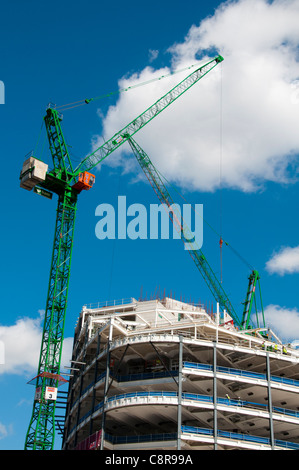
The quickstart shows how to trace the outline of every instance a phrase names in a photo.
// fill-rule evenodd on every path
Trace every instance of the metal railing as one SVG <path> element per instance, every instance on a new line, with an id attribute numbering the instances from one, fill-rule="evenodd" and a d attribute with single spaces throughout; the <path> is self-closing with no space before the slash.
<path id="1" fill-rule="evenodd" d="M 263 437 L 245 434 L 218 430 L 217 437 L 222 437 L 231 440 L 246 441 L 251 443 L 258 444 L 266 445 L 270 446 L 271 442 L 270 438 Z M 214 436 L 214 429 L 199 428 L 191 426 L 181 426 L 182 433 L 197 435 L 207 435 Z M 274 440 L 274 446 L 279 447 L 290 449 L 299 450 L 299 444 L 291 442 L 280 440 Z"/>
<path id="2" fill-rule="evenodd" d="M 134 443 L 176 440 L 177 438 L 177 433 L 160 433 L 158 434 L 135 435 L 117 436 L 113 436 L 109 434 L 105 434 L 105 439 L 114 444 L 119 444 L 126 443 L 124 444 Z M 271 442 L 270 438 L 251 435 L 233 432 L 230 432 L 218 430 L 217 437 L 220 437 L 228 439 L 232 441 L 238 440 L 258 445 L 263 445 L 270 446 Z M 214 433 L 213 429 L 201 428 L 190 426 L 182 426 L 181 429 L 182 434 L 187 434 L 197 436 L 201 436 L 199 435 L 214 437 Z M 275 440 L 274 445 L 281 448 L 297 450 L 299 449 L 299 444 L 281 440 Z"/>
<path id="3" fill-rule="evenodd" d="M 126 400 L 134 398 L 153 398 L 151 397 L 160 398 L 178 398 L 178 392 L 166 391 L 141 391 L 139 392 L 132 392 L 115 395 L 108 397 L 106 403 L 110 403 L 115 401 Z M 245 409 L 249 409 L 254 412 L 262 410 L 268 412 L 268 405 L 254 402 L 242 401 L 244 400 L 225 398 L 219 397 L 216 403 L 228 406 L 236 406 Z M 195 403 L 213 403 L 213 396 L 189 393 L 184 392 L 182 395 L 182 400 L 192 401 Z M 277 413 L 298 418 L 299 418 L 299 411 L 292 410 L 278 407 L 273 407 L 272 410 Z M 95 407 L 95 411 L 101 410 L 104 402 L 101 402 Z M 90 411 L 81 419 L 83 420 L 90 415 Z"/>
<path id="4" fill-rule="evenodd" d="M 92 303 L 84 305 L 85 308 L 95 309 L 98 308 L 112 307 L 116 306 L 118 307 L 122 305 L 125 305 L 138 302 L 137 301 L 137 300 L 131 297 L 129 298 L 125 298 L 117 300 L 105 301 L 100 302 L 96 303 Z"/>
<path id="5" fill-rule="evenodd" d="M 167 377 L 177 376 L 177 371 L 164 371 L 160 372 L 148 372 L 134 374 L 120 375 L 116 375 L 115 378 L 118 382 L 129 381 L 137 381 Z M 138 392 L 126 393 L 112 396 L 107 399 L 107 404 L 117 400 L 136 398 L 153 397 L 177 398 L 177 392 L 146 392 Z M 233 406 L 254 411 L 268 411 L 268 405 L 254 402 L 250 402 L 237 399 L 226 398 L 218 397 L 217 403 L 227 406 Z M 228 368 L 217 365 L 217 372 L 260 380 L 267 380 L 266 374 L 245 371 L 240 369 Z M 188 393 L 182 393 L 182 400 L 189 400 L 195 402 L 213 403 L 213 397 L 205 395 Z M 213 366 L 206 364 L 196 363 L 185 361 L 183 364 L 183 368 L 198 370 L 213 371 Z M 281 407 L 273 406 L 272 411 L 285 416 L 290 416 L 295 418 L 299 418 L 299 412 Z M 275 376 L 271 376 L 271 380 L 277 382 L 292 386 L 299 387 L 299 381 L 282 377 Z M 102 372 L 94 381 L 90 382 L 83 390 L 81 396 L 90 390 L 97 383 L 105 377 L 106 372 Z M 102 401 L 92 410 L 90 410 L 79 419 L 79 425 L 89 417 L 92 413 L 101 409 L 103 405 Z M 72 405 L 72 410 L 80 398 L 79 396 Z M 76 427 L 76 424 L 71 431 Z"/>
<path id="6" fill-rule="evenodd" d="M 147 442 L 145 441 L 177 439 L 176 433 L 164 433 L 162 434 L 155 434 L 132 436 L 112 436 L 106 435 L 106 439 L 114 443 Z M 107 399 L 107 404 L 116 401 L 140 398 L 178 398 L 178 392 L 151 392 L 137 392 L 125 393 L 112 396 Z M 258 444 L 269 445 L 271 444 L 270 438 L 261 437 L 238 433 L 218 430 L 217 436 L 226 438 L 230 440 L 243 440 Z M 230 406 L 234 406 L 250 408 L 254 410 L 262 409 L 267 411 L 267 405 L 239 400 L 234 400 L 226 398 L 218 398 L 216 403 Z M 182 433 L 198 435 L 202 434 L 213 436 L 213 429 L 203 428 L 199 428 L 191 426 L 181 426 Z M 213 397 L 205 395 L 186 393 L 182 393 L 182 399 L 197 402 L 213 403 Z M 275 440 L 275 446 L 290 449 L 299 449 L 299 444 L 280 440 Z M 273 411 L 281 414 L 293 416 L 299 419 L 299 412 L 282 408 L 273 407 Z M 100 402 L 94 410 L 90 410 L 79 419 L 78 426 L 91 416 L 93 412 L 101 410 L 104 402 Z M 76 427 L 75 425 L 70 432 L 70 435 Z"/>
<path id="7" fill-rule="evenodd" d="M 227 368 L 228 367 L 217 366 L 217 372 L 226 373 L 230 375 L 237 375 L 241 377 L 245 377 L 260 380 L 267 380 L 266 374 L 259 373 L 246 371 L 241 369 Z M 206 370 L 213 371 L 213 366 L 205 364 L 189 362 L 183 362 L 183 368 L 186 368 L 200 370 Z M 299 387 L 299 380 L 289 379 L 284 377 L 274 376 L 271 375 L 271 381 L 288 385 L 293 385 L 291 386 Z"/>
<path id="8" fill-rule="evenodd" d="M 176 377 L 178 374 L 177 369 L 172 371 L 150 372 L 135 373 L 137 374 L 115 375 L 111 374 L 111 378 L 113 377 L 117 382 L 132 381 L 137 381 L 161 378 Z M 245 370 L 217 366 L 217 372 L 221 372 L 230 375 L 235 375 L 242 377 L 259 380 L 267 380 L 266 374 L 245 371 Z M 183 368 L 190 369 L 208 371 L 213 372 L 213 366 L 211 365 L 184 361 L 183 364 Z M 299 381 L 297 380 L 285 378 L 286 377 L 271 376 L 271 380 L 277 383 L 299 387 Z M 92 381 L 82 390 L 81 395 L 82 396 L 96 384 L 102 380 L 106 376 L 106 372 L 102 372 L 94 381 Z M 298 413 L 288 409 L 286 414 L 298 417 Z M 230 403 L 240 404 L 241 400 L 230 400 Z M 272 409 L 276 409 L 280 413 L 285 409 L 276 407 Z M 72 408 L 73 408 L 80 398 L 79 396 L 73 403 Z M 255 405 L 259 405 L 257 402 Z"/>

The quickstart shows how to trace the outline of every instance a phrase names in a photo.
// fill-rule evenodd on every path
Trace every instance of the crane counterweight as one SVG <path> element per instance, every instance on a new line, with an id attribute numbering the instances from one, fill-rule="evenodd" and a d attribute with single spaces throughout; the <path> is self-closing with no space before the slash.
<path id="1" fill-rule="evenodd" d="M 31 191 L 36 185 L 44 181 L 45 181 L 48 169 L 48 165 L 34 157 L 32 153 L 27 159 L 25 159 L 20 175 L 20 187 L 27 190 Z"/>

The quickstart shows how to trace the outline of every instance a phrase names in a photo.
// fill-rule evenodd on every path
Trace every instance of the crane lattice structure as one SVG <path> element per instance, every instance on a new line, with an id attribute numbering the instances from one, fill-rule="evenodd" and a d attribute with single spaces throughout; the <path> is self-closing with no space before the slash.
<path id="1" fill-rule="evenodd" d="M 234 321 L 235 325 L 241 327 L 241 324 L 232 304 L 202 251 L 197 245 L 191 234 L 190 230 L 182 218 L 181 214 L 164 184 L 161 177 L 147 154 L 131 136 L 128 140 L 131 148 L 140 165 L 151 185 L 155 191 L 159 199 L 168 209 L 170 218 L 176 229 L 180 232 L 182 240 L 186 246 L 189 253 L 205 281 L 216 301 L 222 309 L 226 311 Z"/>
<path id="2" fill-rule="evenodd" d="M 51 198 L 54 192 L 58 197 L 58 203 L 47 298 L 37 377 L 35 377 L 35 393 L 32 413 L 25 441 L 25 449 L 40 450 L 53 450 L 55 433 L 55 413 L 57 390 L 59 383 L 64 380 L 60 374 L 61 357 L 68 295 L 76 213 L 78 196 L 82 190 L 89 190 L 95 182 L 95 176 L 89 172 L 109 155 L 180 97 L 202 78 L 224 60 L 220 55 L 195 70 L 136 118 L 88 156 L 74 170 L 61 126 L 62 116 L 53 105 L 49 105 L 44 119 L 54 168 L 48 172 L 48 166 L 39 160 L 32 153 L 24 162 L 20 177 L 20 184 L 23 189 L 32 190 L 45 196 Z"/>
<path id="3" fill-rule="evenodd" d="M 139 163 L 141 168 L 158 197 L 161 203 L 167 208 L 170 219 L 178 232 L 197 268 L 204 279 L 214 298 L 221 308 L 228 313 L 234 322 L 234 325 L 238 327 L 242 330 L 249 330 L 252 325 L 252 320 L 253 306 L 255 307 L 256 321 L 257 328 L 260 328 L 259 312 L 261 314 L 262 328 L 265 328 L 265 319 L 261 293 L 260 278 L 259 274 L 257 270 L 253 270 L 249 276 L 249 280 L 241 322 L 229 298 L 207 260 L 202 250 L 197 246 L 196 242 L 193 238 L 190 230 L 183 219 L 180 211 L 177 207 L 157 170 L 148 155 L 132 137 L 128 137 L 128 141 L 134 155 Z M 260 305 L 256 305 L 259 297 Z"/>

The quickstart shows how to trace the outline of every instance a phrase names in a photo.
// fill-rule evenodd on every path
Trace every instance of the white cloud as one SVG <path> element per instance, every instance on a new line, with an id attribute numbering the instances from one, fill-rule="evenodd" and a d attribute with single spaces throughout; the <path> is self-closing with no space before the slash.
<path id="1" fill-rule="evenodd" d="M 266 325 L 272 329 L 275 334 L 284 342 L 290 342 L 299 339 L 299 312 L 296 308 L 292 309 L 281 307 L 277 305 L 270 305 L 265 308 L 264 312 Z"/>
<path id="2" fill-rule="evenodd" d="M 283 247 L 279 252 L 274 254 L 270 260 L 266 264 L 266 268 L 268 272 L 272 274 L 276 273 L 280 275 L 289 274 L 299 272 L 299 246 L 295 247 Z"/>
<path id="3" fill-rule="evenodd" d="M 149 52 L 149 61 L 150 63 L 157 59 L 158 55 L 159 55 L 159 51 L 158 50 L 154 50 L 150 49 Z"/>
<path id="4" fill-rule="evenodd" d="M 39 355 L 41 340 L 41 318 L 39 317 L 35 319 L 25 317 L 17 320 L 15 324 L 10 326 L 0 326 L 0 339 L 4 346 L 5 359 L 4 364 L 0 366 L 0 373 L 26 374 L 37 370 Z"/>
<path id="5" fill-rule="evenodd" d="M 0 325 L 0 341 L 4 348 L 4 361 L 1 359 L 0 368 L 0 374 L 6 373 L 11 374 L 25 375 L 31 379 L 36 373 L 38 366 L 40 352 L 42 333 L 42 325 L 44 312 L 40 310 L 38 318 L 31 318 L 27 317 L 19 318 L 13 325 L 7 326 Z M 67 365 L 71 356 L 72 342 L 74 338 L 65 338 L 64 343 L 62 357 L 62 365 Z"/>
<path id="6" fill-rule="evenodd" d="M 195 63 L 199 57 L 201 65 L 219 52 L 225 60 L 134 137 L 149 155 L 160 171 L 169 179 L 189 188 L 210 191 L 218 188 L 220 181 L 220 154 L 222 154 L 222 185 L 246 191 L 257 190 L 265 181 L 292 182 L 292 167 L 299 152 L 299 101 L 296 97 L 299 74 L 298 50 L 299 40 L 299 2 L 295 0 L 241 0 L 222 3 L 212 16 L 206 18 L 198 25 L 193 25 L 182 43 L 175 44 L 169 49 L 172 60 L 171 70 L 174 71 Z M 108 139 L 182 79 L 183 75 L 175 75 L 170 78 L 121 94 L 115 106 L 111 106 L 103 121 L 103 133 Z M 167 68 L 157 70 L 147 66 L 143 71 L 119 82 L 120 89 L 169 73 Z M 122 165 L 129 171 L 137 171 L 135 167 L 126 167 L 125 144 L 118 153 L 110 155 L 105 161 L 108 166 Z M 97 138 L 94 147 L 103 143 L 102 138 Z M 221 131 L 220 106 L 222 106 L 222 132 Z M 222 92 L 222 105 L 220 98 Z"/>
<path id="7" fill-rule="evenodd" d="M 70 366 L 70 361 L 72 357 L 73 342 L 73 338 L 71 337 L 69 337 L 64 339 L 63 346 L 61 362 L 61 372 L 63 375 L 63 372 L 69 372 L 64 369 L 64 366 Z"/>
<path id="8" fill-rule="evenodd" d="M 13 429 L 12 425 L 5 425 L 0 422 L 0 440 L 7 437 L 13 433 Z"/>

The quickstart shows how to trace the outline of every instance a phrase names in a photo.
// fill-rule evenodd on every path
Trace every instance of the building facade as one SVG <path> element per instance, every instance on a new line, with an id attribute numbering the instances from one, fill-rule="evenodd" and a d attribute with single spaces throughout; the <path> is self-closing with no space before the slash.
<path id="1" fill-rule="evenodd" d="M 63 450 L 93 449 L 114 450 L 155 449 L 168 450 L 299 449 L 299 353 L 288 345 L 283 345 L 271 330 L 262 329 L 239 331 L 226 313 L 208 314 L 204 308 L 175 300 L 167 297 L 159 300 L 139 301 L 134 299 L 82 309 L 75 330 L 72 363 L 74 376 L 70 379 L 63 442 Z"/>

